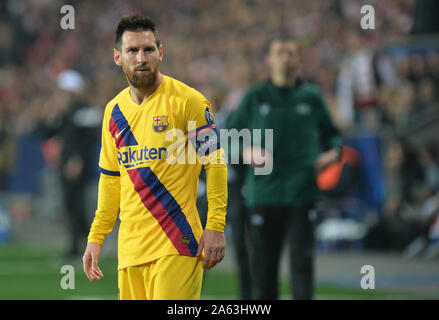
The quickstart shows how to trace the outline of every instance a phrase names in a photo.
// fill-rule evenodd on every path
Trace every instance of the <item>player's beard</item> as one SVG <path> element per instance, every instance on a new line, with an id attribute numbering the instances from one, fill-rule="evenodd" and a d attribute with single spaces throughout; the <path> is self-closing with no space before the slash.
<path id="1" fill-rule="evenodd" d="M 148 72 L 142 73 L 136 72 L 138 68 L 134 69 L 134 71 L 129 70 L 129 68 L 122 66 L 123 71 L 125 74 L 129 83 L 134 87 L 138 89 L 145 89 L 149 88 L 153 86 L 156 80 L 156 72 L 152 68 L 146 67 L 138 67 L 144 69 L 148 69 Z"/>

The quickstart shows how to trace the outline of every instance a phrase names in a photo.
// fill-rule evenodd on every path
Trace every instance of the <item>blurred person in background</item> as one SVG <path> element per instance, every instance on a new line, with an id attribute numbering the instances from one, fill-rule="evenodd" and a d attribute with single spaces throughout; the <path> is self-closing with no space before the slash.
<path id="1" fill-rule="evenodd" d="M 15 146 L 11 134 L 9 125 L 7 119 L 7 114 L 0 109 L 0 192 L 6 188 L 6 181 L 8 176 L 11 172 L 14 167 L 14 152 Z"/>
<path id="2" fill-rule="evenodd" d="M 341 62 L 340 71 L 337 81 L 338 113 L 341 125 L 345 128 L 349 128 L 353 126 L 355 122 L 359 122 L 362 110 L 375 106 L 377 97 L 376 86 L 373 67 L 373 51 L 366 46 L 366 38 L 362 36 L 354 30 L 350 30 L 346 36 L 346 45 L 347 51 L 345 56 Z"/>
<path id="3" fill-rule="evenodd" d="M 416 190 L 422 185 L 423 177 L 422 170 L 416 158 L 416 153 L 407 144 L 403 139 L 392 138 L 386 145 L 383 164 L 385 175 L 386 192 L 383 205 L 383 215 L 377 223 L 369 228 L 365 243 L 366 247 L 371 250 L 400 251 L 411 241 L 418 231 L 418 227 L 414 221 L 413 217 L 415 212 L 414 208 L 416 201 Z"/>
<path id="4" fill-rule="evenodd" d="M 245 205 L 243 197 L 244 193 L 244 184 L 246 169 L 246 165 L 240 163 L 232 165 L 229 161 L 228 166 L 228 187 L 229 191 L 228 204 L 228 217 L 230 222 L 232 241 L 234 248 L 235 261 L 237 266 L 239 277 L 239 285 L 240 297 L 243 301 L 252 299 L 252 285 L 250 259 L 250 221 L 249 212 Z M 223 125 L 226 127 L 230 117 L 237 106 L 237 105 L 230 109 L 223 106 L 220 114 L 224 115 L 224 121 Z"/>
<path id="5" fill-rule="evenodd" d="M 412 237 L 410 244 L 404 249 L 404 256 L 407 258 L 413 258 L 422 255 L 427 258 L 434 258 L 439 254 L 438 231 L 439 203 L 439 164 L 437 144 L 421 147 L 418 151 L 417 156 L 420 167 L 422 170 L 423 180 L 416 191 L 417 197 L 412 203 L 414 213 L 409 218 L 412 225 L 412 229 L 415 233 L 416 237 Z"/>
<path id="6" fill-rule="evenodd" d="M 435 0 L 416 0 L 413 8 L 414 14 L 414 24 L 411 32 L 416 35 L 421 34 L 431 34 L 439 32 L 439 22 L 436 14 L 439 9 L 439 3 Z"/>
<path id="7" fill-rule="evenodd" d="M 243 148 L 241 156 L 246 163 L 250 163 L 245 174 L 245 203 L 250 211 L 253 280 L 256 299 L 278 299 L 278 275 L 281 252 L 286 239 L 289 245 L 290 271 L 293 299 L 312 299 L 314 292 L 314 228 L 311 213 L 320 196 L 316 183 L 316 175 L 340 159 L 342 140 L 338 130 L 333 124 L 322 95 L 317 87 L 300 79 L 301 59 L 299 45 L 295 39 L 287 35 L 273 36 L 269 43 L 266 61 L 270 70 L 270 78 L 263 82 L 255 85 L 245 94 L 239 106 L 229 119 L 228 128 L 245 129 L 257 129 L 272 128 L 274 132 L 273 141 L 273 150 L 264 149 L 264 145 Z M 265 157 L 266 162 L 271 157 L 273 163 L 273 171 L 268 175 L 254 175 L 254 167 L 262 164 L 255 159 L 259 156 Z"/>
<path id="8" fill-rule="evenodd" d="M 234 253 L 239 275 L 239 282 L 240 298 L 243 300 L 250 300 L 253 296 L 253 282 L 251 278 L 250 243 L 250 214 L 243 200 L 243 196 L 245 191 L 244 184 L 246 169 L 246 165 L 242 164 L 230 165 L 229 173 L 229 208 L 228 210 L 232 233 L 232 241 L 235 249 Z"/>
<path id="9" fill-rule="evenodd" d="M 66 258 L 77 259 L 84 248 L 80 244 L 87 236 L 89 222 L 86 211 L 86 203 L 87 185 L 94 171 L 90 168 L 99 142 L 100 121 L 102 116 L 100 108 L 91 106 L 89 101 L 83 98 L 87 89 L 85 81 L 80 73 L 74 70 L 64 70 L 58 75 L 56 80 L 58 88 L 53 94 L 59 98 L 51 100 L 61 103 L 54 108 L 50 107 L 47 114 L 43 113 L 43 120 L 40 125 L 39 131 L 48 143 L 44 147 L 56 147 L 55 144 L 59 144 L 61 149 L 59 160 L 59 172 L 62 190 L 64 208 L 67 214 L 68 228 L 70 232 L 69 246 Z"/>
<path id="10" fill-rule="evenodd" d="M 238 279 L 239 283 L 239 295 L 242 300 L 250 300 L 252 296 L 251 291 L 251 280 L 249 250 L 249 220 L 248 213 L 244 204 L 242 190 L 244 178 L 245 165 L 241 164 L 233 164 L 228 163 L 228 179 L 228 194 L 227 223 L 231 228 L 231 238 L 234 249 L 234 254 L 237 265 L 239 275 Z M 239 103 L 238 97 L 241 98 L 239 82 L 234 78 L 236 86 L 235 90 L 228 92 L 227 97 L 222 94 L 220 87 L 210 91 L 206 90 L 208 97 L 212 97 L 212 106 L 214 110 L 216 127 L 220 131 L 226 128 L 227 124 L 227 120 L 230 115 L 236 108 Z M 206 179 L 205 170 L 202 170 L 200 174 L 197 202 L 197 208 L 199 209 L 201 221 L 203 226 L 205 225 L 208 206 L 206 195 Z"/>

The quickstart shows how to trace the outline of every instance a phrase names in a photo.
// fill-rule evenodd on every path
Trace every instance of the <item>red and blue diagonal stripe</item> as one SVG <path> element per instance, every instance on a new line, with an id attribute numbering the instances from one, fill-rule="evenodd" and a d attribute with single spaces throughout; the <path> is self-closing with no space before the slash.
<path id="1" fill-rule="evenodd" d="M 198 243 L 193 233 L 190 225 L 180 206 L 171 194 L 149 167 L 131 169 L 127 171 L 142 202 L 145 206 L 157 220 L 162 229 L 176 248 L 180 255 L 192 256 L 196 256 L 198 248 Z M 182 242 L 182 236 L 188 237 L 190 241 L 187 245 Z"/>
<path id="2" fill-rule="evenodd" d="M 109 130 L 111 134 L 115 140 L 116 146 L 119 149 L 124 146 L 128 146 L 139 145 L 133 134 L 131 128 L 122 112 L 117 103 L 113 108 L 109 124 Z"/>
<path id="3" fill-rule="evenodd" d="M 194 130 L 188 132 L 188 138 L 193 145 L 196 151 L 199 156 L 206 156 L 215 151 L 220 149 L 220 137 L 215 123 L 213 122 L 205 125 Z"/>
<path id="4" fill-rule="evenodd" d="M 217 132 L 216 125 L 214 122 L 213 123 L 209 123 L 205 125 L 194 130 L 188 132 L 188 138 L 192 138 L 196 136 L 197 135 L 210 130 L 215 130 L 213 131 Z"/>

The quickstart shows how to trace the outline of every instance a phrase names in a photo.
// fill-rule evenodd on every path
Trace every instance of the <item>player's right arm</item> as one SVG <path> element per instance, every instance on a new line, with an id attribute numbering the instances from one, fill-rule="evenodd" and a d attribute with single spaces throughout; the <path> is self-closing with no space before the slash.
<path id="1" fill-rule="evenodd" d="M 83 262 L 84 271 L 91 282 L 95 279 L 99 280 L 103 275 L 98 266 L 98 258 L 106 235 L 111 232 L 114 226 L 119 208 L 120 196 L 120 177 L 101 173 L 99 182 L 98 205 L 88 238 L 88 242 L 86 250 L 84 254 Z"/>
<path id="2" fill-rule="evenodd" d="M 88 238 L 88 244 L 83 259 L 83 263 L 84 271 L 90 280 L 97 279 L 99 280 L 103 275 L 98 266 L 98 258 L 106 235 L 111 232 L 117 219 L 120 203 L 120 177 L 119 168 L 117 162 L 117 149 L 115 145 L 114 140 L 110 133 L 109 128 L 110 113 L 107 106 L 103 121 L 102 130 L 102 143 L 99 164 L 100 177 L 98 195 L 98 204 Z"/>

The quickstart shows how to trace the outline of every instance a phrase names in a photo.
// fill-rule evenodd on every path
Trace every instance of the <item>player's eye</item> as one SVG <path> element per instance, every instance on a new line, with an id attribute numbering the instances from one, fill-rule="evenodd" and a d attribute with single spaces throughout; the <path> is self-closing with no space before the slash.
<path id="1" fill-rule="evenodd" d="M 136 48 L 131 48 L 129 49 L 128 50 L 129 53 L 134 53 L 138 51 Z"/>

